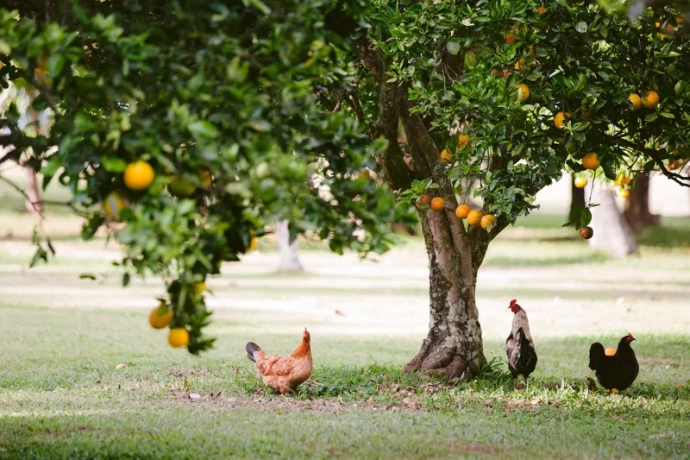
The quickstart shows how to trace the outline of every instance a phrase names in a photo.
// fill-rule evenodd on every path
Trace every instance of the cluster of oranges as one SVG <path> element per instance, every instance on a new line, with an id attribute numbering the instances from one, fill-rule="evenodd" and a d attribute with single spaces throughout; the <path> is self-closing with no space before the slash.
<path id="1" fill-rule="evenodd" d="M 491 214 L 485 214 L 479 210 L 473 210 L 466 204 L 460 204 L 455 211 L 456 217 L 461 220 L 467 219 L 468 224 L 471 226 L 480 226 L 488 231 L 492 229 L 495 223 L 495 217 Z M 445 206 L 445 200 L 441 197 L 430 198 L 426 193 L 417 199 L 417 206 L 420 207 L 420 205 L 428 206 L 434 211 L 438 212 L 443 210 Z"/>
<path id="2" fill-rule="evenodd" d="M 152 310 L 149 315 L 149 323 L 152 328 L 157 329 L 162 329 L 169 326 L 174 316 L 174 312 L 165 301 L 161 301 L 160 306 Z M 168 342 L 172 347 L 177 348 L 185 347 L 189 344 L 190 336 L 186 328 L 182 327 L 174 327 L 169 330 Z M 194 293 L 199 296 L 206 290 L 206 286 L 204 282 L 200 282 L 193 285 Z"/>

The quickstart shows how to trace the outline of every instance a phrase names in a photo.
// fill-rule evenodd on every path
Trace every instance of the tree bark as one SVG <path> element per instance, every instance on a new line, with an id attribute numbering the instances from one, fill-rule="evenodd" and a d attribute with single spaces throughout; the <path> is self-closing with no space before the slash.
<path id="1" fill-rule="evenodd" d="M 587 187 L 588 193 L 592 193 L 591 203 L 599 205 L 592 208 L 592 221 L 591 225 L 595 235 L 589 240 L 590 247 L 603 251 L 614 257 L 624 257 L 637 251 L 637 243 L 634 233 L 618 209 L 613 192 L 601 182 L 595 180 Z"/>
<path id="2" fill-rule="evenodd" d="M 650 179 L 648 174 L 640 173 L 636 179 L 634 187 L 630 190 L 630 194 L 625 203 L 623 215 L 626 221 L 635 232 L 639 233 L 648 227 L 657 227 L 659 224 L 659 215 L 655 215 L 650 212 L 649 205 L 649 201 Z"/>
<path id="3" fill-rule="evenodd" d="M 418 353 L 405 367 L 405 372 L 423 371 L 444 376 L 448 380 L 460 378 L 470 379 L 486 361 L 483 350 L 482 335 L 475 298 L 475 293 L 477 269 L 488 245 L 488 240 L 481 250 L 473 252 L 469 247 L 458 247 L 455 243 L 449 215 L 428 210 L 421 213 L 422 226 L 429 262 L 430 317 L 429 332 Z"/>
<path id="4" fill-rule="evenodd" d="M 289 224 L 287 220 L 281 220 L 277 222 L 276 231 L 280 255 L 280 262 L 278 270 L 280 272 L 289 272 L 291 273 L 303 271 L 303 267 L 299 260 L 298 251 L 298 241 L 296 238 L 291 244 L 289 240 L 290 236 L 289 231 Z"/>
<path id="5" fill-rule="evenodd" d="M 568 216 L 572 216 L 575 209 L 579 207 L 581 209 L 585 207 L 585 188 L 577 188 L 575 185 L 575 177 L 571 175 L 571 198 L 570 211 Z"/>

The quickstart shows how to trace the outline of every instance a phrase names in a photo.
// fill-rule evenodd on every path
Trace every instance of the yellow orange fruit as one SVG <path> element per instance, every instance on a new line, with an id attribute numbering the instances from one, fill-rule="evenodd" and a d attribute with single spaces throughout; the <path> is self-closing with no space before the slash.
<path id="1" fill-rule="evenodd" d="M 102 206 L 104 213 L 109 219 L 114 220 L 119 220 L 121 210 L 127 207 L 126 203 L 122 196 L 117 192 L 111 192 L 102 202 Z"/>
<path id="2" fill-rule="evenodd" d="M 192 287 L 195 294 L 200 294 L 206 290 L 206 283 L 204 282 L 196 282 L 198 283 L 194 283 Z"/>
<path id="3" fill-rule="evenodd" d="M 549 10 L 548 9 L 542 6 L 541 6 L 537 8 L 537 11 L 540 15 L 545 13 Z"/>
<path id="4" fill-rule="evenodd" d="M 207 169 L 202 169 L 199 174 L 200 178 L 200 184 L 202 188 L 208 188 L 212 186 L 213 182 L 213 177 L 211 171 Z"/>
<path id="5" fill-rule="evenodd" d="M 258 246 L 258 237 L 254 236 L 253 235 L 250 241 L 250 244 L 247 251 L 248 252 L 255 250 Z"/>
<path id="6" fill-rule="evenodd" d="M 514 70 L 520 71 L 525 70 L 526 70 L 526 63 L 524 58 L 522 58 L 514 64 Z"/>
<path id="7" fill-rule="evenodd" d="M 175 348 L 178 348 L 187 346 L 189 342 L 189 335 L 188 331 L 184 328 L 172 328 L 169 333 L 168 341 L 171 346 Z"/>
<path id="8" fill-rule="evenodd" d="M 645 108 L 652 109 L 656 107 L 658 105 L 659 101 L 659 96 L 657 92 L 652 90 L 648 91 L 646 95 L 642 98 L 642 103 Z"/>
<path id="9" fill-rule="evenodd" d="M 516 85 L 518 86 L 520 98 L 522 102 L 526 102 L 530 97 L 530 91 L 528 85 L 524 83 L 520 83 L 522 84 Z"/>
<path id="10" fill-rule="evenodd" d="M 517 38 L 515 34 L 511 33 L 508 33 L 504 35 L 504 39 L 507 44 L 513 44 L 515 43 Z"/>
<path id="11" fill-rule="evenodd" d="M 422 205 L 429 206 L 431 202 L 431 198 L 428 195 L 424 194 L 417 199 L 417 207 L 421 209 L 420 205 Z"/>
<path id="12" fill-rule="evenodd" d="M 463 219 L 467 218 L 471 210 L 469 206 L 465 204 L 460 204 L 456 209 L 456 215 L 459 219 Z"/>
<path id="13" fill-rule="evenodd" d="M 149 316 L 149 324 L 155 329 L 161 329 L 169 325 L 173 317 L 173 311 L 169 310 L 168 306 L 163 303 L 158 307 L 152 310 Z"/>
<path id="14" fill-rule="evenodd" d="M 470 139 L 469 135 L 465 134 L 460 134 L 458 137 L 458 146 L 461 147 L 462 147 L 469 143 Z"/>
<path id="15" fill-rule="evenodd" d="M 486 214 L 488 215 L 485 215 L 481 218 L 480 223 L 481 227 L 484 229 L 490 230 L 493 225 L 494 225 L 495 221 L 495 217 L 490 214 Z"/>
<path id="16" fill-rule="evenodd" d="M 480 225 L 483 214 L 481 211 L 477 210 L 473 210 L 468 213 L 467 217 L 467 221 L 469 225 L 475 226 Z"/>
<path id="17" fill-rule="evenodd" d="M 571 114 L 566 112 L 558 112 L 554 118 L 554 125 L 557 129 L 561 129 L 565 126 L 565 122 L 566 118 L 571 118 Z"/>
<path id="18" fill-rule="evenodd" d="M 586 178 L 582 177 L 576 177 L 574 181 L 574 183 L 575 187 L 581 189 L 585 187 L 588 183 L 588 181 Z"/>
<path id="19" fill-rule="evenodd" d="M 440 160 L 442 163 L 447 165 L 452 163 L 452 161 L 453 161 L 451 152 L 447 149 L 443 149 L 441 153 L 440 154 Z"/>
<path id="20" fill-rule="evenodd" d="M 445 204 L 443 198 L 439 197 L 434 197 L 431 201 L 430 205 L 432 210 L 437 211 L 439 211 L 443 209 Z"/>
<path id="21" fill-rule="evenodd" d="M 629 196 L 629 190 L 627 189 L 621 189 L 619 192 L 620 197 L 623 198 L 628 198 Z"/>
<path id="22" fill-rule="evenodd" d="M 617 177 L 615 181 L 613 182 L 617 185 L 626 185 L 630 184 L 631 180 L 631 177 L 627 175 L 622 175 L 618 177 Z"/>
<path id="23" fill-rule="evenodd" d="M 149 187 L 149 185 L 154 181 L 154 171 L 150 164 L 142 160 L 140 160 L 135 162 L 128 164 L 124 172 L 123 177 L 126 187 L 132 190 L 143 190 Z"/>
<path id="24" fill-rule="evenodd" d="M 598 155 L 595 153 L 588 153 L 582 160 L 582 165 L 587 169 L 595 170 L 595 169 L 599 168 L 600 164 L 600 160 L 598 159 Z"/>
<path id="25" fill-rule="evenodd" d="M 635 111 L 640 109 L 642 105 L 642 101 L 641 97 L 637 94 L 633 93 L 629 93 L 629 100 L 632 105 L 633 110 Z"/>
<path id="26" fill-rule="evenodd" d="M 613 356 L 616 354 L 617 350 L 616 348 L 606 348 L 605 353 L 606 356 Z"/>

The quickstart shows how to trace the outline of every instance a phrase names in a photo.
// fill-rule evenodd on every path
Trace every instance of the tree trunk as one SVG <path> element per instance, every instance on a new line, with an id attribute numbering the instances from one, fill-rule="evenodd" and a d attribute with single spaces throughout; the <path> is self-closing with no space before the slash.
<path id="1" fill-rule="evenodd" d="M 600 205 L 592 208 L 592 221 L 591 225 L 595 235 L 589 240 L 590 247 L 601 250 L 614 257 L 624 257 L 637 251 L 637 243 L 634 233 L 618 209 L 613 192 L 601 182 L 594 180 L 588 187 L 588 193 L 592 193 L 591 203 Z"/>
<path id="2" fill-rule="evenodd" d="M 40 201 L 40 197 L 36 173 L 32 168 L 24 166 L 24 169 L 27 176 L 26 198 L 25 205 L 27 212 L 33 215 L 40 215 L 43 211 L 42 205 Z"/>
<path id="3" fill-rule="evenodd" d="M 579 208 L 581 209 L 585 207 L 585 188 L 577 188 L 575 185 L 575 177 L 571 175 L 571 198 L 570 211 L 568 216 L 572 216 L 574 209 Z"/>
<path id="4" fill-rule="evenodd" d="M 483 348 L 482 335 L 475 298 L 476 275 L 488 245 L 488 241 L 473 253 L 469 247 L 458 247 L 448 216 L 443 213 L 429 211 L 420 213 L 429 263 L 430 318 L 429 331 L 418 354 L 406 365 L 405 372 L 422 371 L 441 375 L 449 380 L 463 377 L 468 380 L 476 373 L 477 369 L 486 363 Z"/>
<path id="5" fill-rule="evenodd" d="M 299 260 L 298 253 L 298 240 L 296 239 L 290 244 L 289 224 L 287 220 L 281 220 L 277 222 L 276 231 L 280 255 L 280 264 L 278 270 L 280 272 L 300 272 L 304 270 Z"/>
<path id="6" fill-rule="evenodd" d="M 649 175 L 642 173 L 637 176 L 634 187 L 630 190 L 630 194 L 625 203 L 623 215 L 625 219 L 632 229 L 638 234 L 648 227 L 657 227 L 659 224 L 659 216 L 651 214 L 649 207 L 649 200 L 650 180 Z"/>

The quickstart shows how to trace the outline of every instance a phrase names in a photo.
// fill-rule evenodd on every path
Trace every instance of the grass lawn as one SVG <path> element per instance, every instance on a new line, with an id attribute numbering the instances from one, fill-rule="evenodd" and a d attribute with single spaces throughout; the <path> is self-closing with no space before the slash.
<path id="1" fill-rule="evenodd" d="M 139 280 L 123 290 L 109 260 L 118 257 L 117 248 L 100 241 L 83 245 L 69 238 L 73 222 L 55 219 L 54 226 L 65 229 L 64 240 L 56 242 L 58 257 L 51 265 L 25 269 L 32 250 L 23 238 L 0 242 L 0 458 L 213 458 L 244 457 L 453 458 L 491 456 L 517 458 L 690 458 L 690 313 L 686 300 L 690 294 L 689 220 L 665 220 L 663 229 L 643 235 L 640 256 L 623 261 L 609 260 L 572 237 L 573 230 L 558 228 L 561 217 L 533 216 L 495 242 L 479 276 L 478 299 L 487 355 L 493 366 L 476 380 L 448 385 L 418 375 L 401 375 L 400 368 L 416 353 L 428 322 L 426 259 L 420 242 L 413 239 L 375 263 L 326 254 L 317 243 L 301 254 L 307 273 L 291 276 L 273 274 L 278 259 L 269 240 L 262 243 L 262 250 L 226 267 L 223 276 L 209 281 L 209 304 L 216 312 L 209 333 L 218 339 L 214 350 L 198 358 L 166 346 L 166 333 L 149 329 L 146 318 L 162 289 L 158 279 Z M 288 353 L 297 345 L 304 325 L 310 328 L 315 361 L 313 376 L 292 398 L 269 393 L 257 380 L 244 354 L 244 344 L 251 339 L 271 353 Z M 586 389 L 588 346 L 595 340 L 612 347 L 629 330 L 639 339 L 633 344 L 642 367 L 637 382 L 621 396 L 590 392 Z M 516 392 L 508 375 L 503 348 L 512 317 L 506 310 L 509 299 L 517 298 L 529 314 L 540 362 L 528 389 Z M 7 234 L 10 221 L 0 217 L 0 235 Z M 96 281 L 78 279 L 83 271 L 97 275 Z"/>

